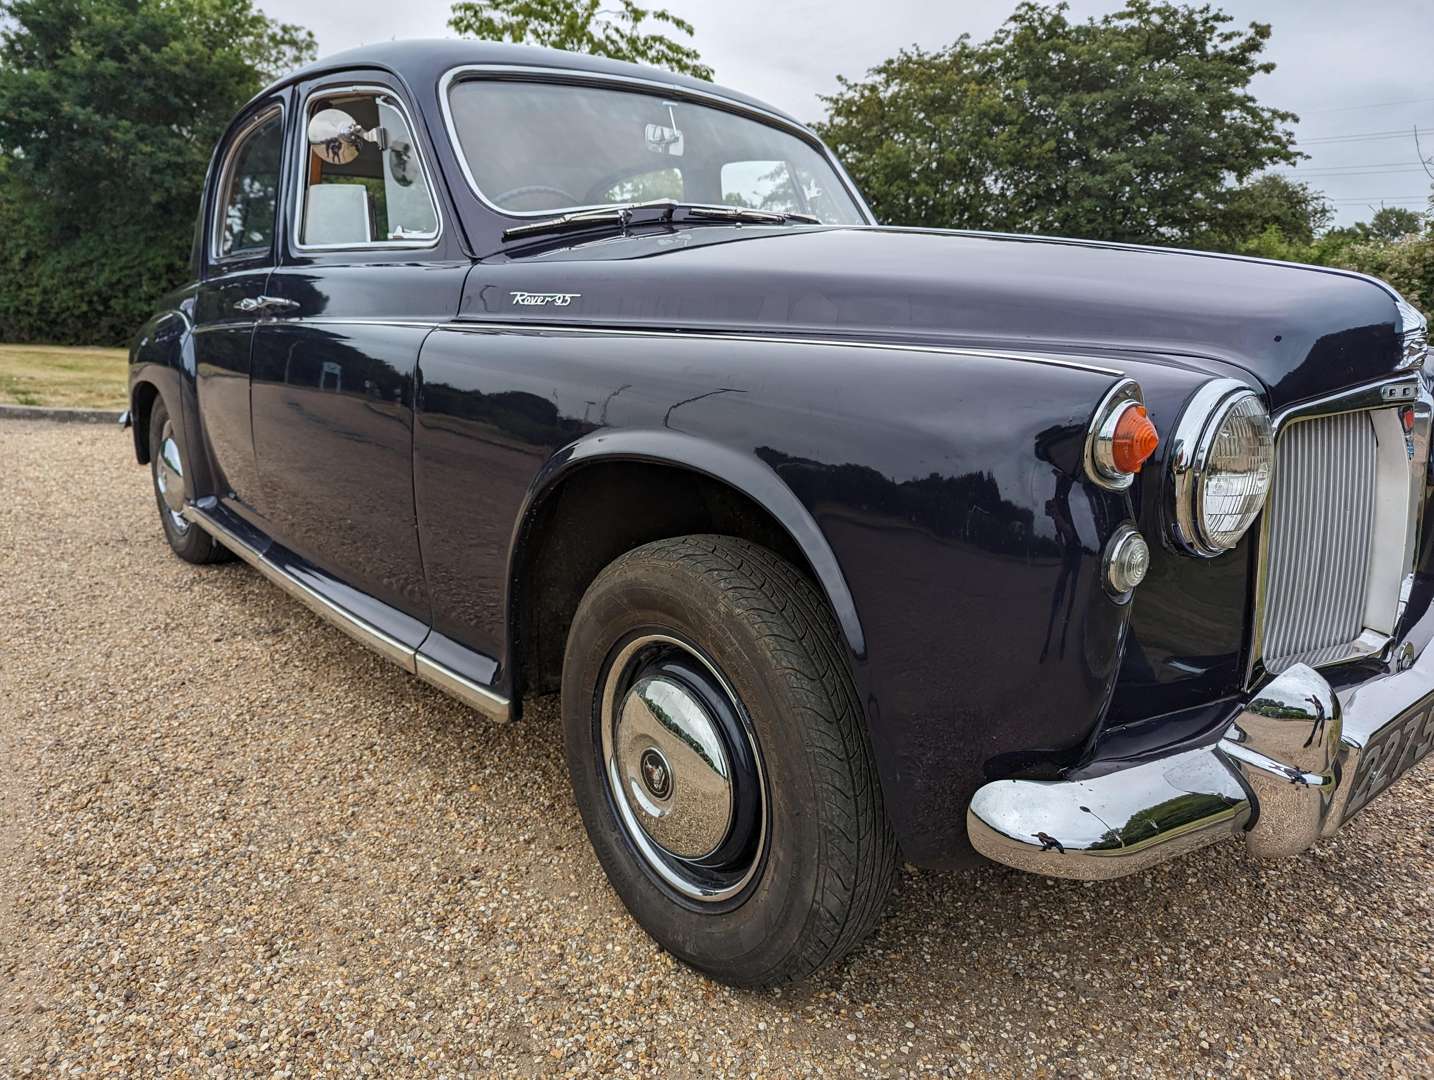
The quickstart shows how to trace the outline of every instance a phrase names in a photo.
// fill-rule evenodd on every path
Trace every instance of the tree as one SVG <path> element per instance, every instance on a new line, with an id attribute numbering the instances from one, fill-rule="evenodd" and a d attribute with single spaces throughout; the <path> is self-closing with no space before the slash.
<path id="1" fill-rule="evenodd" d="M 1323 193 L 1312 188 L 1308 184 L 1276 174 L 1265 174 L 1226 193 L 1224 206 L 1210 233 L 1199 239 L 1201 246 L 1232 251 L 1240 250 L 1241 245 L 1273 229 L 1286 242 L 1308 245 L 1327 227 L 1333 215 L 1333 209 Z"/>
<path id="2" fill-rule="evenodd" d="M 1261 106 L 1247 89 L 1253 77 L 1274 68 L 1261 58 L 1271 28 L 1254 22 L 1242 31 L 1228 28 L 1231 18 L 1211 8 L 1142 0 L 1128 0 L 1120 11 L 1083 22 L 1071 22 L 1065 4 L 1022 3 L 989 40 L 975 45 L 965 36 L 939 52 L 910 49 L 870 71 L 864 80 L 841 80 L 841 91 L 824 99 L 829 115 L 818 126 L 858 181 L 879 218 L 904 224 L 1005 229 L 1130 241 L 1194 243 L 1218 228 L 1236 186 L 1272 165 L 1299 160 L 1289 126 L 1295 114 Z"/>
<path id="3" fill-rule="evenodd" d="M 143 320 L 157 295 L 183 281 L 207 162 L 216 141 L 240 106 L 275 75 L 312 57 L 315 41 L 307 30 L 267 19 L 249 0 L 0 0 L 0 227 L 7 240 L 0 248 L 0 338 L 95 342 L 123 341 Z"/>
<path id="4" fill-rule="evenodd" d="M 665 9 L 646 9 L 629 0 L 619 0 L 616 10 L 604 9 L 600 0 L 483 0 L 454 3 L 449 25 L 456 33 L 492 40 L 530 44 L 645 64 L 711 81 L 712 69 L 702 63 L 696 49 L 657 32 L 643 32 L 641 26 L 649 19 L 690 37 L 695 33 L 691 24 Z"/>
<path id="5" fill-rule="evenodd" d="M 1382 206 L 1374 213 L 1369 222 L 1357 223 L 1353 228 L 1365 239 L 1380 241 L 1396 241 L 1411 235 L 1416 235 L 1423 231 L 1426 223 L 1424 216 L 1412 209 L 1395 206 Z"/>

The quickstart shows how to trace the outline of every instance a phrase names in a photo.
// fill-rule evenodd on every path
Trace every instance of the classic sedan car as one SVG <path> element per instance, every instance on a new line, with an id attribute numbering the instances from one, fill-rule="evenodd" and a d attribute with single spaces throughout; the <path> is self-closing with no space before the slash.
<path id="1" fill-rule="evenodd" d="M 558 691 L 575 800 L 604 871 L 638 922 L 679 959 L 732 984 L 763 985 L 804 977 L 848 952 L 876 923 L 899 860 L 944 869 L 987 858 L 1045 876 L 1112 879 L 1232 835 L 1259 856 L 1296 854 L 1338 829 L 1434 745 L 1434 576 L 1425 321 L 1384 283 L 1350 273 L 1201 253 L 1046 238 L 880 227 L 835 158 L 810 131 L 771 107 L 714 85 L 605 59 L 454 40 L 387 44 L 338 55 L 273 84 L 244 108 L 221 140 L 206 183 L 190 284 L 167 297 L 132 343 L 133 449 L 151 467 L 161 526 L 176 555 L 197 564 L 237 555 L 361 642 L 496 720 L 518 720 L 524 695 Z"/>

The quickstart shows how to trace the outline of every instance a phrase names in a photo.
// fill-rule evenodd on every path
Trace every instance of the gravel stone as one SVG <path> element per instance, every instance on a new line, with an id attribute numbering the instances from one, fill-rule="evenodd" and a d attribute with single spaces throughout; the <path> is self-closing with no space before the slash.
<path id="1" fill-rule="evenodd" d="M 1118 882 L 1096 885 L 1042 879 L 993 866 L 955 875 L 906 870 L 878 933 L 835 972 L 779 993 L 736 993 L 676 964 L 635 926 L 604 880 L 571 803 L 554 700 L 533 700 L 521 725 L 494 725 L 364 650 L 240 564 L 193 568 L 172 557 L 163 542 L 146 470 L 133 465 L 128 434 L 85 426 L 0 420 L 0 880 L 0 1076 L 960 1076 L 1434 1076 L 1434 767 L 1422 765 L 1338 836 L 1291 860 L 1261 865 L 1230 842 Z"/>

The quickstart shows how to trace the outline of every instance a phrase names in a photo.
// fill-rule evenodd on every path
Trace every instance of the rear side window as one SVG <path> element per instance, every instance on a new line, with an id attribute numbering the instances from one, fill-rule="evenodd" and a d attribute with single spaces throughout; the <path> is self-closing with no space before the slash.
<path id="1" fill-rule="evenodd" d="M 215 255 L 220 258 L 268 252 L 271 248 L 275 229 L 282 146 L 282 113 L 276 108 L 261 115 L 237 137 L 228 157 L 221 186 L 220 210 L 215 230 Z"/>
<path id="2" fill-rule="evenodd" d="M 436 239 L 439 231 L 438 215 L 426 170 L 405 113 L 394 96 L 377 91 L 351 91 L 310 97 L 306 114 L 307 165 L 299 201 L 298 244 L 307 247 L 347 247 L 396 244 L 425 245 Z"/>

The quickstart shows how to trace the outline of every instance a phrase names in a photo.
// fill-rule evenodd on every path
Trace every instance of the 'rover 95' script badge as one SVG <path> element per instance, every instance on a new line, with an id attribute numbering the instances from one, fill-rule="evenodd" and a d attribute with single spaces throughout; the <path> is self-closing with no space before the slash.
<path id="1" fill-rule="evenodd" d="M 577 293 L 559 293 L 514 291 L 510 293 L 514 305 L 525 306 L 548 306 L 563 307 L 568 306 L 576 299 L 580 298 L 581 294 Z"/>

